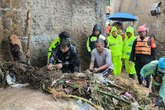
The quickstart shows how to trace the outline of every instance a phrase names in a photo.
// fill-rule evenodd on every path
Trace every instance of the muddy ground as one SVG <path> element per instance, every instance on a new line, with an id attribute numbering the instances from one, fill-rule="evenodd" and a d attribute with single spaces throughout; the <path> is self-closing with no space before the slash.
<path id="1" fill-rule="evenodd" d="M 9 87 L 5 89 L 4 88 L 0 88 L 0 106 L 2 110 L 81 110 L 81 108 L 76 103 L 76 101 L 58 99 L 56 102 L 51 95 L 42 91 L 41 92 L 41 88 L 32 89 L 28 88 L 18 88 L 20 89 L 12 88 Z M 137 80 L 133 80 L 128 78 L 128 74 L 124 72 L 123 72 L 120 77 L 121 78 L 115 78 L 110 75 L 111 76 L 107 78 L 110 80 L 115 84 L 117 84 L 120 89 L 119 90 L 112 88 L 114 87 L 109 88 L 114 90 L 114 94 L 121 96 L 123 92 L 124 93 L 127 92 L 136 99 L 136 100 L 139 104 L 140 105 L 148 105 L 148 109 L 145 110 L 158 110 L 152 106 L 151 100 L 148 96 L 149 92 L 151 92 L 147 87 L 146 89 L 143 85 L 139 85 Z M 54 78 L 56 78 L 60 76 L 60 72 L 56 72 L 56 74 L 50 72 L 46 72 L 45 68 L 44 67 L 39 70 L 39 71 L 32 73 L 30 72 L 30 68 L 29 71 L 24 72 L 19 69 L 23 66 L 19 65 L 15 67 L 19 66 L 20 68 L 15 68 L 14 69 L 14 65 L 12 70 L 11 67 L 7 69 L 8 65 L 4 66 L 3 64 L 3 72 L 8 73 L 4 71 L 10 70 L 10 72 L 14 72 L 15 69 L 16 69 L 15 74 L 17 76 L 25 76 L 23 77 L 16 77 L 22 79 L 25 81 L 27 76 L 31 79 L 27 80 L 32 86 L 39 84 L 38 86 L 40 87 L 42 83 L 47 84 L 47 83 L 42 82 L 47 80 L 45 78 L 50 78 L 48 77 Z M 117 107 L 112 105 L 112 102 L 107 101 L 113 106 L 108 105 L 108 107 L 116 108 L 114 107 Z M 40 78 L 45 80 L 41 81 L 40 80 L 38 81 Z M 126 110 L 128 109 L 123 109 L 123 105 L 121 110 Z M 44 75 L 39 75 L 40 72 L 40 74 L 42 73 Z M 67 77 L 71 79 L 73 78 L 69 77 Z M 24 82 L 19 82 L 19 83 L 23 83 Z M 111 110 L 115 110 L 117 109 L 113 109 Z M 27 75 L 30 74 L 31 73 L 31 75 Z M 47 73 L 46 77 L 45 76 Z M 33 76 L 35 75 L 36 77 Z"/>
<path id="2" fill-rule="evenodd" d="M 78 105 L 77 106 L 75 101 L 68 100 L 70 101 L 61 100 L 55 101 L 52 96 L 44 93 L 42 93 L 39 91 L 26 88 L 18 88 L 20 89 L 12 88 L 8 88 L 6 89 L 0 88 L 0 109 L 3 110 L 82 110 Z"/>

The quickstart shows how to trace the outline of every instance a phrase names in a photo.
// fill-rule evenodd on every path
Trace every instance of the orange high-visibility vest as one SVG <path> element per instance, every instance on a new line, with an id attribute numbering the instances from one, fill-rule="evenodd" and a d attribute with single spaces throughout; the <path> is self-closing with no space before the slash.
<path id="1" fill-rule="evenodd" d="M 136 47 L 135 50 L 136 54 L 142 54 L 147 55 L 151 55 L 151 47 L 152 46 L 148 45 L 149 37 L 147 37 L 142 40 L 141 40 L 139 36 L 137 39 Z"/>

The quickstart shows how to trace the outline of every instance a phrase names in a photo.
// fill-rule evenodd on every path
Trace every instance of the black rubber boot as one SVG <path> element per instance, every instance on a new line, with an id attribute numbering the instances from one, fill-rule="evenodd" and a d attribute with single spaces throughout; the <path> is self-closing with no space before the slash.
<path id="1" fill-rule="evenodd" d="M 129 78 L 134 79 L 134 81 L 136 77 L 135 74 L 129 74 Z"/>

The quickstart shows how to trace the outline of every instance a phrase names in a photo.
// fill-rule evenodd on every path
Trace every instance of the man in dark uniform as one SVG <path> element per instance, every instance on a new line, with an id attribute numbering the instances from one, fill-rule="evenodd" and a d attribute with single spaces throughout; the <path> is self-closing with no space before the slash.
<path id="1" fill-rule="evenodd" d="M 78 54 L 77 49 L 76 47 L 72 45 L 68 39 L 64 39 L 66 40 L 61 41 L 60 45 L 57 46 L 56 49 L 53 50 L 50 57 L 48 68 L 48 70 L 52 70 L 53 68 L 53 64 L 55 68 L 59 70 L 62 70 L 63 73 L 68 73 L 79 72 L 80 70 L 80 66 L 78 58 Z"/>

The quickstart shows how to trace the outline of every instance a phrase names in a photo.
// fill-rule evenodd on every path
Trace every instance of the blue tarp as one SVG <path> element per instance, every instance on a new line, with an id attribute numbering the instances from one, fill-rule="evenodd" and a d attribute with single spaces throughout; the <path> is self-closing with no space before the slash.
<path id="1" fill-rule="evenodd" d="M 117 13 L 116 13 L 110 16 L 109 17 L 110 20 L 121 21 L 136 21 L 139 19 L 135 18 L 137 17 L 133 15 L 128 13 L 123 13 L 119 12 Z"/>

